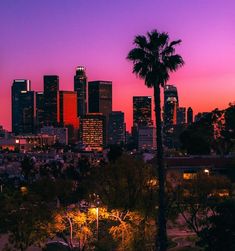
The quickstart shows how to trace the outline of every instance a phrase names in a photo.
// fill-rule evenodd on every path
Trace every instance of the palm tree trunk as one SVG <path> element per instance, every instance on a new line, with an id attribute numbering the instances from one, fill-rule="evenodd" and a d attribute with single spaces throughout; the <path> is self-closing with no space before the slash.
<path id="1" fill-rule="evenodd" d="M 163 159 L 163 154 L 162 133 L 162 127 L 161 110 L 160 89 L 160 85 L 155 83 L 154 88 L 154 93 L 155 113 L 156 127 L 157 133 L 156 131 L 157 137 L 157 164 L 158 170 L 159 192 L 159 207 L 157 223 L 158 221 L 158 235 L 156 239 L 156 246 L 159 248 L 156 250 L 162 251 L 166 251 L 167 247 L 167 237 L 166 226 L 165 205 L 165 173 Z"/>

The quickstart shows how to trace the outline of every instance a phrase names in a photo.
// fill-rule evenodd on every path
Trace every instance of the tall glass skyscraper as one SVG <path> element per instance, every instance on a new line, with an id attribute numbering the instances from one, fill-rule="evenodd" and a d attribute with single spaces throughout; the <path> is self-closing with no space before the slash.
<path id="1" fill-rule="evenodd" d="M 44 125 L 50 125 L 57 126 L 60 121 L 59 99 L 59 77 L 55 75 L 47 75 L 49 76 L 44 76 Z"/>
<path id="2" fill-rule="evenodd" d="M 89 102 L 89 113 L 102 113 L 107 119 L 112 110 L 112 82 L 110 81 L 91 81 L 93 82 L 89 82 L 88 88 Z"/>
<path id="3" fill-rule="evenodd" d="M 19 103 L 20 99 L 20 95 L 22 91 L 26 92 L 31 90 L 31 84 L 30 80 L 21 79 L 19 80 L 14 80 L 11 88 L 11 92 L 12 108 L 12 132 L 16 134 L 19 134 L 20 116 L 20 108 Z"/>
<path id="4" fill-rule="evenodd" d="M 152 119 L 152 100 L 151 96 L 134 96 L 133 99 L 133 126 L 142 127 L 150 126 L 153 124 Z"/>
<path id="5" fill-rule="evenodd" d="M 166 85 L 164 88 L 164 111 L 163 122 L 164 126 L 163 130 L 164 136 L 164 145 L 169 148 L 173 148 L 173 135 L 175 126 L 177 123 L 177 111 L 179 104 L 177 88 L 175 86 L 171 85 Z"/>
<path id="6" fill-rule="evenodd" d="M 106 140 L 107 138 L 108 140 L 108 123 L 109 115 L 112 111 L 112 82 L 110 81 L 93 81 L 88 83 L 88 91 L 89 113 L 102 113 L 105 117 L 106 122 L 105 127 Z"/>
<path id="7" fill-rule="evenodd" d="M 73 143 L 77 141 L 78 139 L 77 130 L 78 132 L 78 126 L 77 107 L 77 92 L 69 91 L 60 91 L 60 126 L 67 127 L 68 129 L 69 143 Z"/>
<path id="8" fill-rule="evenodd" d="M 36 124 L 37 132 L 40 132 L 40 129 L 43 127 L 44 123 L 44 93 L 42 92 L 36 92 Z"/>
<path id="9" fill-rule="evenodd" d="M 86 69 L 82 66 L 78 66 L 76 69 L 76 73 L 74 77 L 74 91 L 78 92 L 77 93 L 77 116 L 79 117 L 84 116 L 87 112 L 87 78 L 85 70 Z"/>
<path id="10" fill-rule="evenodd" d="M 192 124 L 193 122 L 193 110 L 190 106 L 187 110 L 187 122 L 188 124 Z"/>
<path id="11" fill-rule="evenodd" d="M 120 144 L 124 144 L 125 142 L 125 130 L 126 130 L 125 126 L 124 117 L 124 113 L 120 111 L 114 111 L 109 114 L 108 134 L 108 143 L 109 145 Z"/>
<path id="12" fill-rule="evenodd" d="M 21 91 L 20 95 L 19 96 L 19 134 L 31 134 L 35 133 L 36 125 L 35 127 L 36 117 L 36 101 L 35 92 L 33 91 Z"/>

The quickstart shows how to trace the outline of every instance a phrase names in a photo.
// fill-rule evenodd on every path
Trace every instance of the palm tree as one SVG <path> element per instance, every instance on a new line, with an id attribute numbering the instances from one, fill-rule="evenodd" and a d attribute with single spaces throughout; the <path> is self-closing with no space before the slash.
<path id="1" fill-rule="evenodd" d="M 128 53 L 127 59 L 133 62 L 133 73 L 145 81 L 146 86 L 154 89 L 154 97 L 155 113 L 157 136 L 157 165 L 158 169 L 159 191 L 159 208 L 157 220 L 158 224 L 158 235 L 156 239 L 156 245 L 159 251 L 166 251 L 167 247 L 167 234 L 166 229 L 165 206 L 165 173 L 163 159 L 162 129 L 161 112 L 160 87 L 164 87 L 169 78 L 169 73 L 175 71 L 184 64 L 184 62 L 181 56 L 175 53 L 175 45 L 181 44 L 181 40 L 174 41 L 170 42 L 168 34 L 164 32 L 160 33 L 156 30 L 152 30 L 154 31 L 148 32 L 146 36 L 141 35 L 137 35 L 134 40 L 135 47 Z"/>

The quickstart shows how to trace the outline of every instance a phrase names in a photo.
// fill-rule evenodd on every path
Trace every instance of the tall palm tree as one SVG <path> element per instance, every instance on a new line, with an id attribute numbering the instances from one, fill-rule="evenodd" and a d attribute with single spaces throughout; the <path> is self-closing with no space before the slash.
<path id="1" fill-rule="evenodd" d="M 152 30 L 154 31 L 148 32 L 146 36 L 141 35 L 137 35 L 134 40 L 135 47 L 128 54 L 127 59 L 133 62 L 133 72 L 138 76 L 145 81 L 145 85 L 150 88 L 153 87 L 154 91 L 154 97 L 155 113 L 157 136 L 157 162 L 159 186 L 159 208 L 157 220 L 158 224 L 158 235 L 156 239 L 156 245 L 159 251 L 166 251 L 167 247 L 167 234 L 166 229 L 165 206 L 165 173 L 163 159 L 162 129 L 161 109 L 160 88 L 165 85 L 169 78 L 169 73 L 175 71 L 184 64 L 184 62 L 181 56 L 175 53 L 175 46 L 181 43 L 181 40 L 174 41 L 170 42 L 168 34 L 164 32 L 160 33 L 156 30 Z"/>

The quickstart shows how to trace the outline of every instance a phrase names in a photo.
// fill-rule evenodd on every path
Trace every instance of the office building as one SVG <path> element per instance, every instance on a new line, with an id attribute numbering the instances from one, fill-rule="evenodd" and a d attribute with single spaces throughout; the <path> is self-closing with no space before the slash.
<path id="1" fill-rule="evenodd" d="M 187 110 L 187 124 L 192 124 L 193 122 L 193 110 L 190 106 Z"/>
<path id="2" fill-rule="evenodd" d="M 106 122 L 105 121 L 105 117 L 103 114 L 99 113 L 91 113 L 93 114 L 88 114 L 82 117 L 81 122 L 81 135 L 80 135 L 82 143 L 86 150 L 90 150 L 91 151 L 93 150 L 98 151 L 102 151 L 104 146 L 105 146 L 106 138 L 105 131 L 106 133 L 105 126 Z"/>
<path id="3" fill-rule="evenodd" d="M 49 76 L 44 76 L 44 125 L 46 126 L 50 125 L 57 126 L 60 121 L 60 117 L 59 98 L 59 77 L 54 75 L 47 75 Z"/>
<path id="4" fill-rule="evenodd" d="M 78 139 L 78 130 L 79 124 L 77 114 L 77 92 L 69 91 L 61 91 L 59 92 L 60 100 L 59 98 L 60 104 L 60 115 L 59 113 L 60 121 L 60 126 L 68 128 L 69 140 L 70 143 L 75 143 Z"/>
<path id="5" fill-rule="evenodd" d="M 89 82 L 88 88 L 89 102 L 89 113 L 102 113 L 107 119 L 112 110 L 112 82 L 110 81 L 91 81 L 93 82 Z"/>
<path id="6" fill-rule="evenodd" d="M 186 124 L 186 108 L 184 107 L 178 107 L 177 110 L 177 125 L 182 124 Z"/>
<path id="7" fill-rule="evenodd" d="M 40 128 L 42 128 L 44 124 L 44 96 L 43 92 L 36 92 L 36 131 L 39 132 L 40 130 Z"/>
<path id="8" fill-rule="evenodd" d="M 14 80 L 11 88 L 11 92 L 12 110 L 12 132 L 16 134 L 16 135 L 19 134 L 20 113 L 19 110 L 19 102 L 20 98 L 19 97 L 22 91 L 26 91 L 26 92 L 31 90 L 31 84 L 30 80 L 27 80 L 21 79 L 19 80 Z"/>
<path id="9" fill-rule="evenodd" d="M 149 96 L 134 96 L 133 99 L 133 126 L 139 127 L 143 127 L 150 126 L 153 124 L 152 119 L 152 98 Z"/>
<path id="10" fill-rule="evenodd" d="M 163 126 L 164 124 L 163 131 L 163 141 L 165 146 L 169 148 L 173 148 L 173 139 L 172 139 L 174 131 L 175 126 L 177 123 L 177 111 L 179 104 L 177 88 L 175 86 L 171 85 L 166 85 L 164 88 L 164 107 Z"/>
<path id="11" fill-rule="evenodd" d="M 36 101 L 35 92 L 33 91 L 21 91 L 20 95 L 19 96 L 19 120 L 18 133 L 21 134 L 31 134 L 35 133 L 36 111 Z"/>
<path id="12" fill-rule="evenodd" d="M 152 116 L 152 100 L 151 96 L 134 96 L 133 99 L 133 124 L 132 131 L 133 143 L 137 148 L 138 146 L 138 132 L 139 128 L 144 127 L 152 126 L 153 125 Z"/>
<path id="13" fill-rule="evenodd" d="M 124 117 L 124 113 L 120 111 L 114 111 L 109 114 L 108 133 L 108 144 L 110 145 L 119 144 L 124 144 L 125 142 L 125 126 Z"/>
<path id="14" fill-rule="evenodd" d="M 90 113 L 102 113 L 105 117 L 106 123 L 105 128 L 106 126 L 106 131 L 105 133 L 107 137 L 106 139 L 107 141 L 108 137 L 108 121 L 109 115 L 112 111 L 112 82 L 110 81 L 93 81 L 88 83 L 88 97 L 89 106 L 88 104 L 89 112 Z M 105 144 L 109 143 L 106 141 Z"/>
<path id="15" fill-rule="evenodd" d="M 67 145 L 69 143 L 68 136 L 68 128 L 64 127 L 58 127 L 48 126 L 46 127 L 42 127 L 41 130 L 41 134 L 46 135 L 52 136 L 56 136 L 56 142 L 60 144 Z"/>
<path id="16" fill-rule="evenodd" d="M 138 150 L 156 150 L 156 128 L 152 126 L 148 126 L 150 127 L 140 127 L 138 130 Z"/>
<path id="17" fill-rule="evenodd" d="M 87 111 L 87 78 L 85 70 L 86 69 L 82 66 L 78 66 L 76 69 L 76 73 L 74 77 L 74 91 L 78 92 L 77 93 L 77 116 L 80 117 L 86 115 Z"/>

